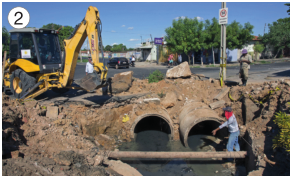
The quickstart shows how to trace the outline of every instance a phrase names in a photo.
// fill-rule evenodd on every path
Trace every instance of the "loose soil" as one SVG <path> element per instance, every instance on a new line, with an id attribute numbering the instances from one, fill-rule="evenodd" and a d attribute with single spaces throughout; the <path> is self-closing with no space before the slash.
<path id="1" fill-rule="evenodd" d="M 13 100 L 8 96 L 2 93 L 2 175 L 14 176 L 23 175 L 73 175 L 92 176 L 121 175 L 112 169 L 97 155 L 103 151 L 115 150 L 122 142 L 131 142 L 130 129 L 135 119 L 145 111 L 150 110 L 166 109 L 174 124 L 174 128 L 178 129 L 178 116 L 183 106 L 190 102 L 202 102 L 208 105 L 216 101 L 212 100 L 221 90 L 218 80 L 210 79 L 197 75 L 191 77 L 183 79 L 166 79 L 156 83 L 150 83 L 146 80 L 134 79 L 131 87 L 128 91 L 115 95 L 118 96 L 150 92 L 147 96 L 131 99 L 121 103 L 115 102 L 105 104 L 95 108 L 76 103 L 50 104 L 58 108 L 57 117 L 53 118 L 46 117 L 50 105 L 42 106 L 35 100 L 22 103 Z M 226 103 L 219 108 L 215 109 L 219 117 L 224 117 L 222 107 L 231 106 L 240 126 L 246 126 L 248 135 L 253 139 L 254 152 L 259 156 L 266 154 L 268 158 L 276 162 L 276 166 L 270 168 L 268 164 L 261 174 L 278 175 L 290 175 L 290 167 L 285 166 L 290 159 L 290 154 L 288 160 L 279 158 L 283 157 L 287 158 L 287 152 L 280 148 L 275 150 L 271 149 L 273 136 L 278 134 L 279 129 L 273 122 L 273 115 L 278 111 L 290 113 L 290 109 L 286 104 L 290 99 L 290 86 L 283 81 L 275 81 L 256 84 L 244 86 L 235 86 L 230 88 L 230 93 L 233 99 L 244 98 L 249 98 L 249 93 L 256 100 L 260 100 L 266 96 L 270 90 L 275 89 L 275 85 L 281 88 L 264 101 L 263 106 L 259 105 L 259 112 L 252 121 L 245 123 L 242 108 L 242 99 L 233 102 L 226 94 L 222 99 Z M 177 97 L 174 106 L 166 108 L 151 102 L 147 103 L 143 100 L 147 98 L 159 98 L 162 102 L 167 99 L 164 95 L 169 92 L 174 92 Z M 123 122 L 123 116 L 129 115 L 129 121 Z M 99 90 L 96 94 L 101 94 Z M 273 128 L 267 131 L 269 127 Z"/>

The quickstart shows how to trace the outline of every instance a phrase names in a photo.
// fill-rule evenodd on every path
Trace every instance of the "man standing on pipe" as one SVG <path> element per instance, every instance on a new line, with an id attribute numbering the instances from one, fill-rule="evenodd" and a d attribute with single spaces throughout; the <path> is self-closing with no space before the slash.
<path id="1" fill-rule="evenodd" d="M 224 127 L 228 126 L 228 130 L 230 133 L 230 134 L 227 145 L 227 149 L 229 152 L 233 152 L 233 148 L 234 146 L 236 151 L 240 151 L 240 147 L 238 141 L 238 137 L 240 133 L 237 121 L 235 116 L 232 111 L 232 108 L 228 106 L 228 107 L 222 109 L 225 111 L 225 116 L 227 120 L 226 122 L 221 125 L 216 129 L 212 131 L 213 135 L 216 135 L 216 132 Z M 228 161 L 232 161 L 232 158 L 230 158 L 226 160 Z"/>

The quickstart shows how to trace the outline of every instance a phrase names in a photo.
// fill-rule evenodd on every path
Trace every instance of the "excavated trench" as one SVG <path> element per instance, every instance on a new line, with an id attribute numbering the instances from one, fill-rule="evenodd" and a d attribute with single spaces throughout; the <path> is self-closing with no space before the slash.
<path id="1" fill-rule="evenodd" d="M 204 104 L 195 102 L 184 106 L 179 115 L 179 126 L 178 130 L 175 130 L 174 125 L 167 112 L 163 110 L 159 112 L 148 113 L 137 117 L 131 128 L 131 135 L 134 140 L 133 142 L 124 143 L 119 147 L 119 151 L 168 151 L 173 152 L 178 151 L 182 152 L 195 151 L 203 152 L 210 151 L 222 151 L 226 147 L 223 143 L 223 139 L 228 136 L 228 131 L 226 127 L 217 132 L 216 136 L 213 136 L 211 132 L 220 125 L 223 120 L 219 117 L 217 113 Z M 231 175 L 231 171 L 227 171 L 222 165 L 223 163 L 222 159 L 158 159 L 152 159 L 128 158 L 126 159 L 122 159 L 122 161 L 134 167 L 143 175 L 151 176 L 155 175 L 168 176 L 172 176 L 176 175 L 183 176 L 185 175 L 190 176 L 198 175 L 205 176 L 219 175 L 224 176 Z M 179 132 L 180 140 L 173 140 L 174 136 L 174 132 Z"/>

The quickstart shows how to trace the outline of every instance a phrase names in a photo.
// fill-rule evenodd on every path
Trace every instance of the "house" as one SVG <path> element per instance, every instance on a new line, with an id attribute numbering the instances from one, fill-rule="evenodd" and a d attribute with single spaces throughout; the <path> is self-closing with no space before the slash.
<path id="1" fill-rule="evenodd" d="M 142 56 L 141 55 L 142 60 L 147 61 L 145 60 L 150 61 L 157 61 L 157 49 L 158 45 L 155 45 L 153 41 L 151 42 L 146 42 L 142 43 L 142 46 L 137 48 L 141 49 L 141 54 Z M 163 49 L 166 48 L 166 42 L 163 42 L 164 46 L 163 44 Z M 162 51 L 160 51 L 159 53 L 161 56 Z"/>

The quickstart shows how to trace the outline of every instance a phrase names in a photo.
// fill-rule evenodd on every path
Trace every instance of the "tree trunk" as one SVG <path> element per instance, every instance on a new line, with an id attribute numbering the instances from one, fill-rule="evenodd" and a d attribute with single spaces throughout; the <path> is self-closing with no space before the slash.
<path id="1" fill-rule="evenodd" d="M 215 63 L 214 50 L 212 45 L 212 50 L 213 60 L 213 64 L 215 67 Z"/>
<path id="2" fill-rule="evenodd" d="M 194 62 L 194 58 L 195 54 L 193 57 L 193 67 L 195 63 Z"/>
<path id="3" fill-rule="evenodd" d="M 188 54 L 188 60 L 190 66 L 190 56 Z"/>
<path id="4" fill-rule="evenodd" d="M 278 54 L 280 50 L 279 48 L 276 54 L 273 58 L 277 58 L 276 57 Z"/>

